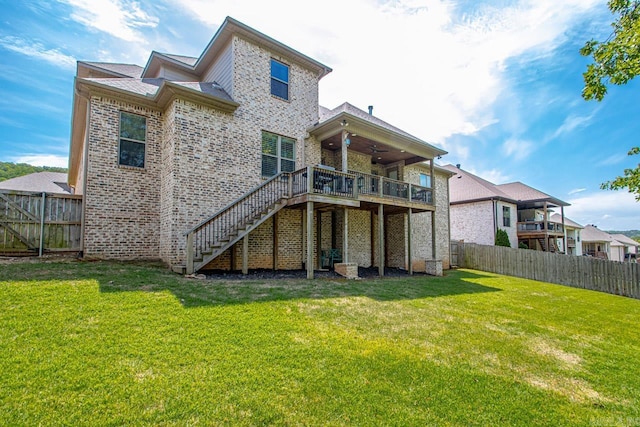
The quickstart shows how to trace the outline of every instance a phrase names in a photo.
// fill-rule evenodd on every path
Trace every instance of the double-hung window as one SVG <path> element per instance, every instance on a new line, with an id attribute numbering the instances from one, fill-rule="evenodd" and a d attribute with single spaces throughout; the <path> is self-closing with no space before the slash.
<path id="1" fill-rule="evenodd" d="M 282 63 L 271 58 L 271 94 L 277 97 L 285 100 L 289 100 L 289 66 Z"/>
<path id="2" fill-rule="evenodd" d="M 263 131 L 262 134 L 262 177 L 269 177 L 277 174 L 281 172 L 291 172 L 295 170 L 295 141 L 294 139 Z"/>
<path id="3" fill-rule="evenodd" d="M 506 227 L 510 227 L 511 225 L 511 208 L 507 206 L 503 206 L 502 208 L 503 214 L 503 226 Z"/>
<path id="4" fill-rule="evenodd" d="M 420 177 L 420 186 L 430 188 L 431 186 L 431 176 L 426 174 L 422 174 L 421 172 Z"/>
<path id="5" fill-rule="evenodd" d="M 146 130 L 146 118 L 139 115 L 122 112 L 120 114 L 119 141 L 119 165 L 145 168 Z"/>

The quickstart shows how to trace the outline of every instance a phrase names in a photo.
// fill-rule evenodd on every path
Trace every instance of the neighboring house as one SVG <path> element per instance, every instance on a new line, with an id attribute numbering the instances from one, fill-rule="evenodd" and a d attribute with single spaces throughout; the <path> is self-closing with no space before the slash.
<path id="1" fill-rule="evenodd" d="M 38 172 L 10 179 L 0 182 L 0 191 L 5 190 L 24 192 L 31 192 L 57 194 L 73 194 L 72 189 L 67 183 L 67 173 L 49 172 L 44 172 Z"/>
<path id="2" fill-rule="evenodd" d="M 625 259 L 630 260 L 636 260 L 637 258 L 639 243 L 625 235 L 621 234 L 612 234 L 613 238 L 624 245 L 625 245 L 626 249 L 625 254 Z"/>
<path id="3" fill-rule="evenodd" d="M 622 262 L 636 259 L 635 255 L 637 252 L 638 243 L 628 237 L 619 234 L 613 235 L 599 229 L 594 225 L 588 225 L 584 227 L 582 235 L 583 254 L 599 258 Z"/>
<path id="4" fill-rule="evenodd" d="M 432 159 L 447 153 L 399 129 L 362 110 L 346 103 L 331 110 L 318 106 L 318 82 L 332 69 L 231 18 L 227 18 L 199 58 L 153 52 L 145 66 L 78 61 L 74 95 L 69 181 L 78 194 L 84 194 L 83 247 L 84 256 L 110 258 L 160 258 L 178 271 L 262 268 L 285 269 L 306 268 L 310 278 L 317 269 L 338 260 L 368 267 L 425 268 L 425 260 L 440 259 L 447 268 L 449 258 L 448 171 L 435 166 Z"/>
<path id="5" fill-rule="evenodd" d="M 455 174 L 450 180 L 451 226 L 452 238 L 480 244 L 493 245 L 495 241 L 495 235 L 498 228 L 505 230 L 509 236 L 512 248 L 522 244 L 531 249 L 555 252 L 559 251 L 557 243 L 558 239 L 564 240 L 564 230 L 562 221 L 555 222 L 549 218 L 555 208 L 560 208 L 562 219 L 564 215 L 564 207 L 569 204 L 531 187 L 519 182 L 497 185 L 461 169 L 458 165 L 448 165 L 443 168 Z"/>
<path id="6" fill-rule="evenodd" d="M 492 183 L 459 168 L 459 166 L 447 165 L 442 167 L 455 175 L 450 178 L 450 202 L 451 234 L 452 240 L 462 240 L 466 242 L 487 245 L 494 245 L 497 230 L 501 229 L 507 232 L 511 246 L 515 248 L 518 244 L 517 227 L 517 202 L 499 189 Z"/>
<path id="7" fill-rule="evenodd" d="M 582 254 L 581 232 L 584 227 L 568 218 L 564 216 L 564 239 L 557 239 L 556 243 L 560 251 L 572 255 L 581 256 Z M 560 214 L 555 213 L 550 217 L 550 221 L 557 223 L 562 223 L 563 219 Z M 565 241 L 567 245 L 563 246 Z"/>

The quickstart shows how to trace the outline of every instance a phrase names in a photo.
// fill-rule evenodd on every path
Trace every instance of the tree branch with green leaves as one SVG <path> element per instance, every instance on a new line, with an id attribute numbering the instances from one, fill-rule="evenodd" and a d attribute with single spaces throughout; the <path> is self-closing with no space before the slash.
<path id="1" fill-rule="evenodd" d="M 582 92 L 583 99 L 601 101 L 607 93 L 607 85 L 624 85 L 640 74 L 640 0 L 609 0 L 608 5 L 609 9 L 615 17 L 612 27 L 613 31 L 603 43 L 592 39 L 585 44 L 580 51 L 582 55 L 591 57 L 594 61 L 587 66 L 587 70 L 583 74 L 585 85 Z M 635 169 L 625 169 L 624 175 L 601 184 L 601 189 L 617 190 L 626 188 L 632 193 L 636 195 L 636 200 L 640 202 L 640 163 Z M 635 155 L 640 153 L 640 147 L 633 147 L 628 154 Z"/>

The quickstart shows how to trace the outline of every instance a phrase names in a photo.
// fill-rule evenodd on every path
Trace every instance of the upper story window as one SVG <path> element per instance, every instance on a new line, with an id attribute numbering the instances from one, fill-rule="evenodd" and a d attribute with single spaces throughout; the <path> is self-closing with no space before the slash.
<path id="1" fill-rule="evenodd" d="M 263 131 L 262 134 L 262 177 L 269 177 L 277 174 L 281 172 L 293 172 L 295 169 L 295 140 L 290 138 Z"/>
<path id="2" fill-rule="evenodd" d="M 277 97 L 281 98 L 285 100 L 289 100 L 289 66 L 286 65 L 278 61 L 271 59 L 271 94 Z"/>
<path id="3" fill-rule="evenodd" d="M 144 168 L 145 164 L 146 134 L 146 117 L 138 115 L 122 112 L 120 114 L 119 141 L 119 163 L 120 165 Z"/>
<path id="4" fill-rule="evenodd" d="M 430 175 L 421 173 L 420 176 L 420 186 L 425 187 L 431 188 L 431 177 Z"/>
<path id="5" fill-rule="evenodd" d="M 503 206 L 502 208 L 503 214 L 503 226 L 506 227 L 510 227 L 511 225 L 511 219 L 510 221 L 511 215 L 511 208 L 507 206 Z"/>

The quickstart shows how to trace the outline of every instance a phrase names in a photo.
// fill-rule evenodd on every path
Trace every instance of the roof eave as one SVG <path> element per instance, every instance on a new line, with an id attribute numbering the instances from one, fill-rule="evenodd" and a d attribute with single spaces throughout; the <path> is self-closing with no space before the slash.
<path id="1" fill-rule="evenodd" d="M 412 138 L 371 122 L 359 117 L 346 112 L 341 112 L 335 116 L 321 123 L 319 123 L 307 129 L 308 133 L 317 137 L 321 140 L 325 139 L 330 136 L 334 135 L 342 130 L 342 125 L 341 123 L 343 119 L 349 121 L 349 130 L 355 133 L 362 134 L 368 129 L 378 136 L 384 137 L 389 140 L 397 141 L 408 146 L 403 148 L 411 153 L 420 155 L 424 157 L 432 159 L 447 154 L 447 152 L 417 138 Z"/>
<path id="2" fill-rule="evenodd" d="M 316 72 L 318 76 L 318 80 L 331 72 L 331 68 L 272 38 L 230 17 L 226 17 L 222 24 L 194 65 L 193 68 L 198 75 L 201 75 L 209 65 L 219 50 L 218 47 L 224 46 L 231 38 L 233 34 L 237 34 L 264 46 L 271 50 L 291 59 L 303 66 Z"/>

